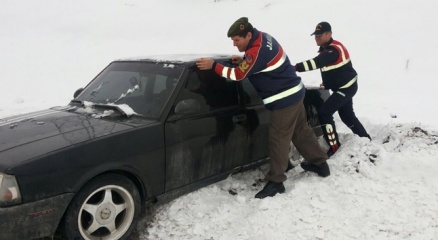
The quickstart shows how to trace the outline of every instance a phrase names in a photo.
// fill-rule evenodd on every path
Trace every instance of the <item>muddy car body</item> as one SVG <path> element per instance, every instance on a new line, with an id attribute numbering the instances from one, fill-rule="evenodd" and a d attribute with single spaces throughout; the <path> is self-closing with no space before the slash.
<path id="1" fill-rule="evenodd" d="M 50 236 L 57 232 L 65 239 L 98 239 L 105 237 L 116 239 L 129 235 L 135 226 L 142 207 L 147 202 L 158 202 L 172 198 L 226 178 L 230 173 L 251 168 L 265 163 L 269 156 L 267 137 L 270 114 L 248 80 L 232 81 L 219 77 L 211 71 L 199 71 L 194 63 L 198 56 L 168 56 L 139 59 L 118 60 L 111 63 L 84 88 L 77 91 L 72 101 L 66 106 L 0 119 L 0 235 L 6 239 L 27 239 Z M 328 96 L 328 91 L 320 89 L 307 89 L 305 101 L 309 124 L 313 126 L 317 135 L 321 135 L 316 114 L 318 108 Z M 212 56 L 225 64 L 229 61 L 227 56 Z"/>

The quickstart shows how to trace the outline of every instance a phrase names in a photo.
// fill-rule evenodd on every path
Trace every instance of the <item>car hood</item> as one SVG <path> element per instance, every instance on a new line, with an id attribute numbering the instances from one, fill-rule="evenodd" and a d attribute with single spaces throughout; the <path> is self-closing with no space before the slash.
<path id="1" fill-rule="evenodd" d="M 51 109 L 0 119 L 0 171 L 4 170 L 19 163 L 63 148 L 72 146 L 79 143 L 133 128 L 140 125 L 150 124 L 153 121 L 142 121 L 142 124 L 137 123 L 131 124 L 127 121 L 110 121 L 98 118 L 91 117 L 91 115 L 74 113 L 68 111 L 64 108 L 53 108 Z"/>

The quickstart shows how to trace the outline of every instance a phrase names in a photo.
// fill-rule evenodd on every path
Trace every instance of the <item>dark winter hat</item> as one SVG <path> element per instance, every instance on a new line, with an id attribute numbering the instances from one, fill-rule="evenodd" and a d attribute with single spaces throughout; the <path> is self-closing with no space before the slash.
<path id="1" fill-rule="evenodd" d="M 233 23 L 229 29 L 227 35 L 229 37 L 240 35 L 244 35 L 249 32 L 252 32 L 253 28 L 253 26 L 248 22 L 248 18 L 247 17 L 243 17 L 241 18 L 240 18 Z"/>
<path id="2" fill-rule="evenodd" d="M 315 35 L 317 36 L 322 34 L 326 32 L 331 32 L 331 25 L 327 22 L 320 22 L 316 27 L 314 32 L 310 35 L 313 36 L 311 35 Z"/>

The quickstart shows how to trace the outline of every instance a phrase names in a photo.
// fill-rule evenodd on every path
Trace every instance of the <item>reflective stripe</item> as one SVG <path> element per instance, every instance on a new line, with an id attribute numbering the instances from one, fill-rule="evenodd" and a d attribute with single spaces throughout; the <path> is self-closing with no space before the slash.
<path id="1" fill-rule="evenodd" d="M 329 140 L 329 142 L 332 147 L 336 145 L 337 143 L 333 129 L 332 125 L 330 124 L 326 124 L 326 130 L 327 136 Z"/>
<path id="2" fill-rule="evenodd" d="M 349 87 L 357 81 L 358 76 L 355 77 L 346 84 L 344 86 L 340 87 L 340 89 L 347 88 Z"/>
<path id="3" fill-rule="evenodd" d="M 349 57 L 347 60 L 344 50 L 344 49 L 342 45 L 334 44 L 330 44 L 331 46 L 335 46 L 336 48 L 340 50 L 340 52 L 342 60 L 341 62 L 335 65 L 333 65 L 321 68 L 322 73 L 323 72 L 332 70 L 343 66 L 350 62 L 350 61 Z"/>
<path id="4" fill-rule="evenodd" d="M 310 62 L 312 66 L 312 70 L 317 69 L 316 64 L 313 58 L 312 60 L 311 58 Z"/>
<path id="5" fill-rule="evenodd" d="M 235 73 L 235 68 L 229 68 L 230 73 L 229 77 L 226 77 L 232 80 L 237 80 Z"/>
<path id="6" fill-rule="evenodd" d="M 292 88 L 277 94 L 267 98 L 263 99 L 264 104 L 268 104 L 275 101 L 286 97 L 292 95 L 296 93 L 303 88 L 303 83 L 301 82 L 300 84 Z"/>
<path id="7" fill-rule="evenodd" d="M 350 59 L 346 60 L 341 62 L 341 63 L 334 65 L 321 68 L 321 71 L 324 72 L 329 71 L 335 69 L 336 69 L 345 65 L 350 62 Z"/>
<path id="8" fill-rule="evenodd" d="M 305 71 L 309 71 L 309 67 L 307 63 L 307 61 L 304 61 L 303 63 Z"/>
<path id="9" fill-rule="evenodd" d="M 275 64 L 264 69 L 256 73 L 262 72 L 266 72 L 274 70 L 281 66 L 286 60 L 287 56 L 285 52 L 284 51 L 281 57 Z"/>
<path id="10" fill-rule="evenodd" d="M 226 77 L 225 78 L 227 77 L 228 67 L 224 67 L 222 70 L 222 77 Z"/>
<path id="11" fill-rule="evenodd" d="M 276 69 L 285 63 L 287 57 L 286 53 L 283 52 L 283 54 L 281 58 L 274 64 L 258 72 L 254 73 L 255 74 L 262 72 L 266 72 L 271 71 Z M 222 71 L 222 77 L 224 77 L 231 80 L 237 80 L 235 73 L 236 68 L 225 67 L 225 65 Z M 229 76 L 228 74 L 229 72 Z"/>
<path id="12" fill-rule="evenodd" d="M 337 93 L 342 96 L 345 97 L 345 94 L 341 92 L 337 91 L 336 93 Z"/>
<path id="13" fill-rule="evenodd" d="M 316 63 L 315 63 L 314 59 L 309 59 L 311 60 L 307 60 L 303 62 L 302 62 L 304 69 L 304 71 L 308 71 L 317 69 Z M 309 66 L 310 63 L 310 68 Z"/>
<path id="14" fill-rule="evenodd" d="M 275 58 L 268 63 L 266 68 L 258 72 L 254 73 L 255 74 L 262 72 L 267 72 L 272 71 L 278 68 L 284 64 L 286 62 L 287 58 L 287 54 L 280 48 L 280 50 L 277 54 Z M 237 80 L 236 75 L 236 68 L 229 67 L 223 66 L 222 73 L 222 77 L 224 77 L 231 80 Z M 280 53 L 281 53 L 281 57 L 278 57 Z M 250 69 L 252 68 L 251 64 L 250 66 L 249 64 Z M 269 64 L 274 63 L 271 65 Z M 256 61 L 255 59 L 254 62 Z"/>
<path id="15" fill-rule="evenodd" d="M 236 80 L 235 71 L 235 69 L 234 68 L 226 67 L 224 66 L 222 70 L 222 77 L 232 80 Z"/>

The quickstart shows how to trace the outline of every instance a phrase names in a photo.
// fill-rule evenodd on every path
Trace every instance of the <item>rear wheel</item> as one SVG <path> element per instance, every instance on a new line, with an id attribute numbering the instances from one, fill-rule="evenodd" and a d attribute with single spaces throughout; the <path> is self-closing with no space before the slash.
<path id="1" fill-rule="evenodd" d="M 73 199 L 66 212 L 60 228 L 63 239 L 123 239 L 128 237 L 135 227 L 140 212 L 141 204 L 140 195 L 138 190 L 132 181 L 122 176 L 114 174 L 101 175 L 83 187 Z"/>

